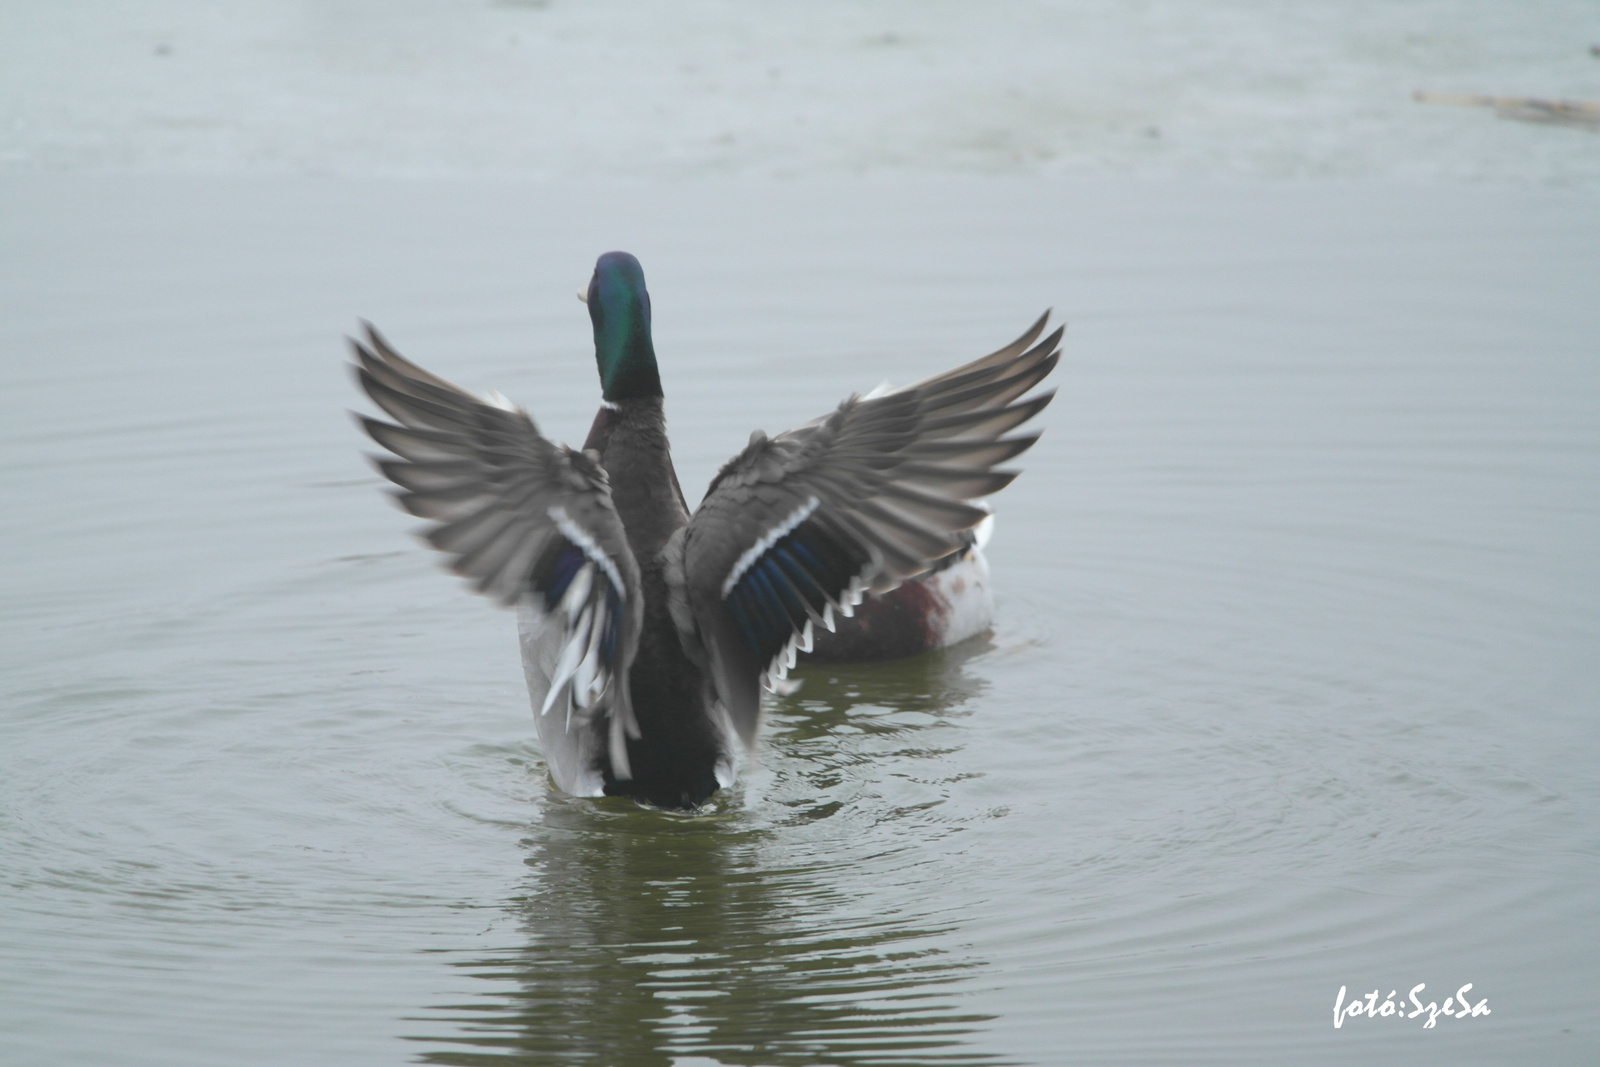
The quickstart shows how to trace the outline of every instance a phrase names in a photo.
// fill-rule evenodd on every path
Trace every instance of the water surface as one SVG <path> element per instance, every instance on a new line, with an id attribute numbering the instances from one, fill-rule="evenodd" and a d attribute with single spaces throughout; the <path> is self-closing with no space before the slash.
<path id="1" fill-rule="evenodd" d="M 1583 194 L 1348 186 L 1093 185 L 1041 179 L 743 182 L 668 185 L 16 177 L 0 185 L 0 471 L 7 503 L 0 701 L 0 1063 L 888 1064 L 1586 1062 L 1594 1050 L 1596 787 L 1600 509 L 1600 210 Z M 532 735 L 511 618 L 462 593 L 414 541 L 361 460 L 338 338 L 365 315 L 430 370 L 525 403 L 553 438 L 581 439 L 597 396 L 579 287 L 597 253 L 617 246 L 640 255 L 650 280 L 678 467 L 691 498 L 754 428 L 785 429 L 884 379 L 903 383 L 995 347 L 1050 304 L 1071 324 L 1046 435 L 1004 495 L 991 556 L 1000 604 L 996 631 L 950 653 L 888 667 L 807 669 L 801 692 L 772 705 L 760 759 L 706 817 L 685 818 L 552 794 Z M 1469 1020 L 1330 1020 L 1338 987 L 1405 991 L 1420 981 L 1440 1000 L 1468 981 L 1494 1014 Z"/>

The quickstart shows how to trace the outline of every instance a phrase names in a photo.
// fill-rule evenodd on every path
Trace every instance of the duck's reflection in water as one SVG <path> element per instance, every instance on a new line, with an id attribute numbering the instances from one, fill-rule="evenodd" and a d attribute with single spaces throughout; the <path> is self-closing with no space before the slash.
<path id="1" fill-rule="evenodd" d="M 812 670 L 802 694 L 777 703 L 767 757 L 765 797 L 756 803 L 725 802 L 718 813 L 688 818 L 637 809 L 631 802 L 550 799 L 536 834 L 529 841 L 527 894 L 509 903 L 527 940 L 511 951 L 459 960 L 454 964 L 495 985 L 478 1002 L 432 1009 L 428 1022 L 450 1024 L 455 1033 L 413 1039 L 436 1046 L 420 1055 L 422 1063 L 668 1065 L 899 1065 L 1008 1063 L 975 1047 L 992 1016 L 961 1011 L 957 986 L 975 979 L 983 963 L 962 955 L 959 908 L 941 896 L 933 874 L 941 836 L 951 827 L 916 816 L 934 806 L 945 782 L 924 776 L 935 803 L 901 808 L 912 813 L 899 830 L 885 829 L 896 807 L 867 793 L 840 769 L 866 756 L 863 745 L 895 759 L 942 765 L 949 751 L 926 745 L 930 725 L 974 694 L 981 683 L 964 675 L 960 663 L 984 647 L 883 667 Z M 876 887 L 872 865 L 880 864 L 890 886 Z M 848 719 L 853 731 L 823 744 Z"/>

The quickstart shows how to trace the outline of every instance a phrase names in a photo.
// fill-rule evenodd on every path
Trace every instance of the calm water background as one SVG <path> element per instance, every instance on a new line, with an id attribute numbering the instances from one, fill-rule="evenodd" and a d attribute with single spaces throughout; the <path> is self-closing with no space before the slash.
<path id="1" fill-rule="evenodd" d="M 880 1064 L 1592 1062 L 1596 1043 L 1600 581 L 1600 206 L 1589 193 L 1350 186 L 1111 185 L 1038 178 L 615 184 L 12 176 L 0 186 L 0 450 L 7 566 L 0 570 L 0 1064 Z M 573 297 L 597 253 L 618 246 L 640 255 L 650 280 L 678 466 L 691 499 L 755 426 L 777 432 L 884 378 L 901 383 L 995 347 L 1050 304 L 1071 324 L 1045 436 L 998 504 L 996 631 L 949 653 L 885 667 L 808 670 L 800 693 L 771 707 L 760 760 L 707 817 L 683 818 L 551 793 L 520 679 L 513 622 L 439 573 L 361 460 L 338 336 L 370 316 L 406 354 L 468 387 L 502 389 L 559 439 L 581 439 L 597 400 L 585 312 Z M 1464 1021 L 1331 1020 L 1338 987 L 1405 991 L 1420 981 L 1437 1001 L 1469 981 L 1494 1014 Z"/>

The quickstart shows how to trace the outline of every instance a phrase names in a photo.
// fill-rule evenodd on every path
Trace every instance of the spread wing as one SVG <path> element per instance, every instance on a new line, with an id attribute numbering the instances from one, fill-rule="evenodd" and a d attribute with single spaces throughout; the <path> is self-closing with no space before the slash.
<path id="1" fill-rule="evenodd" d="M 1018 473 L 994 467 L 1031 447 L 1038 434 L 1007 435 L 1047 406 L 1054 391 L 1019 400 L 1055 367 L 1062 328 L 1037 341 L 1048 313 L 1017 341 L 979 360 L 910 386 L 866 397 L 852 396 L 826 417 L 769 439 L 758 431 L 744 451 L 721 470 L 682 536 L 675 589 L 674 617 L 689 644 L 704 650 L 715 685 L 733 724 L 747 744 L 753 740 L 759 716 L 760 685 L 773 688 L 793 664 L 796 650 L 809 650 L 814 625 L 832 629 L 834 611 L 848 615 L 866 593 L 888 591 L 961 546 L 960 536 L 988 514 L 967 501 L 995 493 Z"/>
<path id="2" fill-rule="evenodd" d="M 365 432 L 398 458 L 376 458 L 376 465 L 397 487 L 397 502 L 411 514 L 429 520 L 421 536 L 449 557 L 449 567 L 499 604 L 522 608 L 525 662 L 556 784 L 570 792 L 592 750 L 595 731 L 603 722 L 615 776 L 630 778 L 623 733 L 637 736 L 626 679 L 639 641 L 643 602 L 639 572 L 611 498 L 607 474 L 593 455 L 554 445 L 542 436 L 526 412 L 500 399 L 484 400 L 404 360 L 368 323 L 364 342 L 352 340 L 360 388 L 399 425 L 360 416 Z"/>

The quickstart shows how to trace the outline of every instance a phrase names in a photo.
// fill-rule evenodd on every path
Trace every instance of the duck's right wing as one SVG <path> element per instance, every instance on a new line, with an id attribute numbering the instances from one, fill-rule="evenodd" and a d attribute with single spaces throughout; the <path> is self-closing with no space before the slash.
<path id="1" fill-rule="evenodd" d="M 886 592 L 963 546 L 962 534 L 989 514 L 968 502 L 1000 490 L 1017 475 L 995 467 L 1030 447 L 1038 434 L 1006 436 L 1045 407 L 1053 392 L 1024 397 L 1056 366 L 1061 328 L 1038 340 L 1047 320 L 1043 316 L 1020 339 L 990 355 L 910 386 L 847 400 L 827 416 L 771 438 L 757 431 L 744 451 L 722 469 L 669 555 L 668 578 L 676 621 L 687 647 L 701 649 L 732 725 L 748 745 L 757 731 L 760 687 L 774 688 L 794 662 L 795 649 L 808 650 L 815 624 L 831 629 L 834 612 L 848 614 L 867 592 Z"/>
<path id="2" fill-rule="evenodd" d="M 369 323 L 364 341 L 352 340 L 359 386 L 400 425 L 360 416 L 365 432 L 397 457 L 375 460 L 382 473 L 398 486 L 397 501 L 407 512 L 430 521 L 421 533 L 477 591 L 506 606 L 519 606 L 523 620 L 524 661 L 552 774 L 561 788 L 572 793 L 591 792 L 586 782 L 599 738 L 605 739 L 615 777 L 631 778 L 623 734 L 638 737 L 627 681 L 644 614 L 640 573 L 611 497 L 607 474 L 593 455 L 554 445 L 542 436 L 526 412 L 500 400 L 485 400 L 433 375 L 398 355 Z"/>

